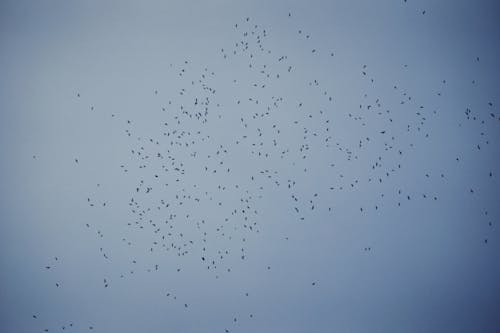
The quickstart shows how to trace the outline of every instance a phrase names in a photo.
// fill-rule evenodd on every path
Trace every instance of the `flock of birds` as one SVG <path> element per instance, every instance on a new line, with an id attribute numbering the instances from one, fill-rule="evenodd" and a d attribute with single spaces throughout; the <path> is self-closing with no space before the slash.
<path id="1" fill-rule="evenodd" d="M 123 134 L 129 143 L 129 154 L 118 169 L 130 179 L 129 219 L 125 222 L 128 234 L 120 238 L 124 247 L 136 247 L 127 267 L 118 267 L 119 275 L 103 277 L 102 288 L 112 288 L 115 280 L 128 278 L 140 270 L 152 273 L 165 269 L 179 274 L 184 267 L 169 264 L 168 256 L 196 258 L 215 280 L 232 273 L 230 264 L 236 260 L 245 261 L 249 254 L 245 243 L 265 230 L 265 224 L 272 223 L 261 214 L 261 206 L 279 196 L 288 202 L 289 216 L 298 223 L 310 223 L 329 216 L 334 217 L 338 208 L 332 198 L 359 191 L 374 193 L 373 200 L 360 202 L 355 212 L 361 217 L 423 201 L 430 205 L 437 205 L 440 199 L 439 192 L 430 186 L 427 192 L 417 192 L 405 184 L 393 184 L 392 180 L 406 167 L 406 157 L 416 146 L 432 145 L 433 123 L 439 115 L 438 110 L 418 102 L 409 91 L 395 83 L 389 96 L 380 96 L 377 92 L 378 80 L 367 65 L 360 64 L 359 75 L 367 88 L 359 103 L 344 115 L 343 122 L 356 129 L 355 140 L 345 140 L 335 130 L 340 127 L 335 92 L 317 79 L 295 75 L 298 62 L 270 47 L 268 30 L 247 17 L 233 26 L 238 37 L 231 46 L 219 49 L 220 58 L 228 68 L 245 71 L 247 75 L 222 83 L 217 72 L 206 67 L 198 71 L 188 59 L 179 65 L 169 64 L 179 88 L 175 94 L 165 92 L 159 87 L 151 92 L 151 97 L 164 120 L 156 133 L 142 133 L 133 119 L 122 119 L 113 112 L 109 115 L 123 126 Z M 478 132 L 477 141 L 470 147 L 464 147 L 454 162 L 461 163 L 463 156 L 491 144 L 488 129 L 500 125 L 500 117 L 491 101 L 486 101 L 483 110 L 474 111 L 468 108 L 456 120 L 459 127 L 466 127 Z M 326 50 L 311 42 L 312 36 L 300 27 L 293 32 L 310 57 L 325 56 L 335 60 L 335 50 Z M 112 253 L 121 249 L 109 249 L 98 223 L 86 223 L 83 227 L 103 244 L 98 250 L 104 260 L 113 266 Z M 95 192 L 88 195 L 85 201 L 89 209 L 113 209 L 99 191 L 106 184 L 97 184 Z M 291 81 L 302 84 L 306 95 L 315 100 L 281 94 L 279 87 Z M 447 182 L 446 170 L 436 170 L 414 175 L 418 182 Z M 182 299 L 182 291 L 165 290 L 165 296 L 189 311 L 190 304 Z M 304 184 L 315 184 L 316 168 L 327 168 L 332 177 L 304 190 Z M 254 312 L 230 318 L 221 331 L 230 332 L 236 329 L 240 317 L 254 318 Z M 42 328 L 46 332 L 70 330 L 76 326 L 72 321 L 59 327 Z M 141 258 L 154 255 L 157 261 L 152 267 L 140 267 Z M 131 236 L 138 232 L 149 239 L 148 244 L 134 244 Z M 438 91 L 432 93 L 438 98 L 444 98 L 448 83 L 443 79 Z M 50 271 L 59 264 L 60 257 L 55 257 L 43 269 Z M 215 124 L 222 119 L 232 124 L 234 128 L 220 128 Z M 495 165 L 484 177 L 490 179 L 496 178 Z M 262 263 L 263 274 L 273 269 L 269 263 Z M 360 250 L 367 253 L 375 250 L 370 243 Z M 310 281 L 310 288 L 321 287 L 320 281 Z M 93 105 L 88 105 L 89 112 L 103 112 Z M 79 104 L 84 97 L 78 91 L 74 96 Z M 81 158 L 75 156 L 75 167 L 81 167 Z M 62 281 L 55 281 L 54 288 L 64 288 Z M 243 300 L 252 296 L 242 289 Z M 221 96 L 220 90 L 236 91 Z M 87 330 L 94 330 L 94 324 L 86 324 Z M 480 242 L 488 244 L 487 234 Z M 32 314 L 33 320 L 39 320 L 39 314 Z M 362 170 L 357 176 L 350 169 Z M 493 221 L 488 221 L 489 226 L 493 231 Z M 469 188 L 472 196 L 477 188 Z M 286 232 L 282 241 L 289 241 Z"/>

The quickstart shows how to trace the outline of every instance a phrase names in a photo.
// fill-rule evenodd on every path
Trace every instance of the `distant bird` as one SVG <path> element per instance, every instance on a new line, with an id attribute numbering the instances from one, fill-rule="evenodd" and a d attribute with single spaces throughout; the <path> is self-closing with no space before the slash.
<path id="1" fill-rule="evenodd" d="M 235 288 L 242 306 L 259 307 L 262 299 L 248 296 L 274 292 L 254 283 L 255 292 L 239 281 L 237 271 L 252 274 L 267 268 L 264 278 L 278 277 L 283 264 L 294 268 L 293 249 L 299 248 L 301 257 L 308 258 L 320 248 L 324 250 L 309 265 L 324 261 L 334 249 L 326 240 L 345 217 L 356 226 L 343 237 L 351 237 L 352 244 L 360 244 L 375 224 L 389 238 L 396 234 L 386 219 L 425 211 L 426 219 L 439 220 L 449 211 L 460 217 L 466 207 L 479 223 L 488 223 L 487 233 L 471 242 L 488 242 L 497 215 L 490 196 L 495 194 L 496 179 L 491 179 L 497 165 L 485 155 L 498 150 L 494 135 L 499 118 L 493 104 L 496 97 L 491 91 L 492 75 L 480 70 L 473 57 L 469 58 L 467 80 L 458 82 L 465 87 L 457 95 L 456 84 L 463 71 L 445 81 L 438 76 L 448 72 L 432 54 L 424 60 L 435 76 L 427 77 L 418 71 L 422 64 L 421 58 L 412 59 L 416 66 L 409 66 L 401 55 L 382 48 L 377 56 L 364 52 L 346 65 L 345 61 L 354 49 L 337 50 L 325 31 L 308 33 L 311 24 L 297 18 L 260 25 L 244 16 L 228 26 L 227 40 L 219 46 L 211 45 L 198 51 L 204 56 L 188 58 L 162 66 L 155 73 L 162 79 L 161 86 L 155 85 L 145 95 L 131 91 L 129 95 L 143 98 L 129 107 L 115 106 L 108 112 L 100 106 L 99 113 L 83 112 L 71 119 L 83 127 L 96 157 L 82 166 L 60 171 L 72 189 L 65 194 L 82 202 L 73 214 L 85 223 L 85 230 L 62 228 L 57 232 L 72 232 L 61 236 L 91 247 L 89 265 L 106 268 L 102 288 L 108 288 L 115 277 L 120 277 L 120 287 L 128 288 L 128 278 L 139 277 L 165 294 L 172 306 L 188 309 L 188 293 L 190 284 L 209 278 L 225 288 Z M 474 201 L 456 195 L 437 206 L 437 196 L 450 196 L 459 179 L 470 181 L 461 194 L 474 193 Z M 352 253 L 376 264 L 378 251 L 365 244 Z M 59 274 L 67 260 L 54 257 L 56 262 L 46 262 L 46 274 Z M 227 324 L 249 324 L 243 318 L 253 313 L 225 313 Z M 97 134 L 104 128 L 109 136 L 94 138 L 88 130 L 95 127 Z M 466 177 L 466 169 L 484 171 L 476 177 Z M 450 223 L 436 232 L 453 232 L 454 225 Z M 427 10 L 418 9 L 412 13 L 423 20 Z M 172 283 L 167 277 L 173 273 L 184 283 Z M 399 251 L 396 242 L 388 242 L 388 251 Z M 264 266 L 244 265 L 253 257 Z M 460 113 L 449 108 L 454 105 L 466 105 Z M 270 246 L 278 248 L 276 253 L 259 251 Z M 40 162 L 56 164 L 57 159 L 46 159 L 45 154 Z M 273 259 L 280 260 L 280 266 L 271 271 Z M 93 111 L 97 101 L 89 101 L 86 107 Z M 78 100 L 71 99 L 75 110 L 81 110 Z M 121 260 L 112 260 L 112 253 L 120 253 Z M 321 61 L 330 53 L 328 66 Z M 316 241 L 311 249 L 301 246 Z M 287 47 L 275 42 L 286 39 Z M 322 297 L 331 296 L 321 287 Z M 210 61 L 210 51 L 219 61 Z M 317 281 L 310 281 L 312 287 L 320 286 Z M 162 86 L 169 88 L 158 96 Z M 56 286 L 63 285 L 58 275 Z M 481 95 L 471 92 L 481 88 Z M 422 80 L 411 80 L 420 74 Z M 63 202 L 56 207 L 64 210 Z M 217 65 L 212 68 L 203 62 Z"/>

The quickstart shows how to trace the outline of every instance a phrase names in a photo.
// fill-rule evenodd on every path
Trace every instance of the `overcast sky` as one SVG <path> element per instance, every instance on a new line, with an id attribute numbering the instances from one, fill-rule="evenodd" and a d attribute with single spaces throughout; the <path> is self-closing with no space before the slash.
<path id="1" fill-rule="evenodd" d="M 0 2 L 0 332 L 72 332 L 422 332 L 498 332 L 500 328 L 500 182 L 500 64 L 500 5 L 495 1 L 449 0 L 221 1 L 18 1 Z"/>

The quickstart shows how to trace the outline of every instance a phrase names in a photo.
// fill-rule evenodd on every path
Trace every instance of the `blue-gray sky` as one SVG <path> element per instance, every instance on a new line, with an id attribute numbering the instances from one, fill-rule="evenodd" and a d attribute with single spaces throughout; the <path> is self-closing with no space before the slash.
<path id="1" fill-rule="evenodd" d="M 409 0 L 269 1 L 1 1 L 0 6 L 0 264 L 0 332 L 84 332 L 454 332 L 498 332 L 500 328 L 499 206 L 500 104 L 500 7 L 496 1 Z"/>

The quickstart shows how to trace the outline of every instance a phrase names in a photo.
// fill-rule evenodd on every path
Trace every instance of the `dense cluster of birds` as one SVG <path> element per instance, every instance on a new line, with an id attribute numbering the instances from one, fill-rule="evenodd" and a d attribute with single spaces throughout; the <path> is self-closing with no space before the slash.
<path id="1" fill-rule="evenodd" d="M 261 206 L 279 196 L 287 201 L 292 223 L 311 223 L 326 216 L 334 217 L 338 207 L 334 198 L 359 191 L 373 193 L 370 200 L 360 202 L 355 212 L 361 217 L 421 201 L 429 205 L 438 205 L 440 198 L 439 191 L 430 185 L 436 182 L 448 182 L 445 169 L 423 170 L 413 177 L 420 183 L 428 183 L 425 193 L 410 184 L 394 182 L 415 146 L 433 145 L 433 123 L 439 115 L 439 109 L 423 104 L 406 89 L 395 83 L 390 87 L 381 87 L 368 65 L 359 64 L 359 76 L 366 88 L 356 105 L 346 113 L 336 109 L 336 93 L 318 79 L 295 74 L 298 64 L 297 57 L 282 54 L 268 43 L 270 31 L 246 17 L 232 27 L 237 37 L 232 45 L 218 49 L 221 59 L 230 72 L 246 74 L 224 82 L 215 70 L 202 66 L 200 70 L 188 60 L 178 64 L 170 64 L 171 77 L 180 87 L 174 94 L 159 87 L 151 91 L 151 97 L 164 121 L 155 133 L 140 131 L 134 119 L 122 119 L 112 111 L 110 115 L 122 128 L 129 145 L 129 154 L 118 169 L 130 178 L 129 219 L 125 223 L 129 235 L 120 238 L 124 247 L 133 247 L 134 256 L 125 267 L 119 267 L 120 275 L 103 277 L 102 288 L 112 288 L 115 280 L 128 278 L 138 271 L 152 273 L 162 270 L 180 273 L 184 267 L 169 263 L 169 256 L 194 258 L 217 279 L 224 275 L 230 275 L 232 267 L 227 263 L 247 259 L 246 241 L 264 231 L 265 225 L 272 222 L 261 214 Z M 473 151 L 479 154 L 484 146 L 491 144 L 489 129 L 498 130 L 500 119 L 493 102 L 486 101 L 480 111 L 467 108 L 455 120 L 458 127 L 477 132 L 477 141 L 457 155 L 454 163 L 462 163 L 463 157 Z M 309 57 L 328 57 L 335 62 L 336 51 L 322 48 L 303 28 L 298 27 L 292 33 Z M 121 249 L 109 249 L 98 222 L 83 225 L 103 244 L 98 250 L 103 260 L 112 264 L 112 253 Z M 87 195 L 85 202 L 89 209 L 114 209 L 100 191 L 106 184 L 97 184 L 94 192 Z M 182 299 L 182 291 L 161 290 L 168 299 L 189 311 L 190 304 Z M 285 95 L 287 90 L 279 89 L 293 81 L 300 85 L 308 98 Z M 240 317 L 254 318 L 254 313 L 246 313 L 230 319 L 220 330 L 226 333 L 234 330 Z M 318 183 L 315 173 L 316 168 L 327 168 L 331 177 Z M 339 135 L 336 129 L 345 125 L 355 130 L 348 139 Z M 433 95 L 444 98 L 448 83 L 444 78 Z M 141 258 L 154 255 L 157 262 L 151 267 L 140 266 Z M 72 329 L 76 324 L 69 322 L 60 327 L 44 328 L 45 332 Z M 130 236 L 138 232 L 150 241 L 135 245 Z M 61 259 L 54 257 L 44 269 L 52 272 Z M 496 178 L 496 170 L 493 164 L 484 179 Z M 262 275 L 273 271 L 270 264 L 262 262 Z M 222 128 L 216 124 L 222 119 L 232 124 L 233 128 Z M 376 250 L 371 243 L 359 250 L 368 253 Z M 89 103 L 89 112 L 106 112 Z M 84 95 L 75 91 L 76 102 L 83 103 Z M 57 288 L 64 288 L 64 282 L 56 279 L 53 285 Z M 81 167 L 81 157 L 74 156 L 75 167 Z M 321 287 L 321 281 L 310 281 L 310 287 Z M 479 188 L 471 187 L 466 189 L 472 196 Z M 243 300 L 251 295 L 242 289 Z M 479 241 L 488 244 L 488 234 Z M 286 13 L 287 18 L 293 22 L 293 13 Z M 33 320 L 38 320 L 38 314 L 32 314 Z M 493 228 L 493 221 L 487 221 L 489 227 Z M 285 231 L 283 241 L 289 241 Z M 91 330 L 93 325 L 82 325 Z M 478 57 L 470 62 L 480 62 Z"/>

